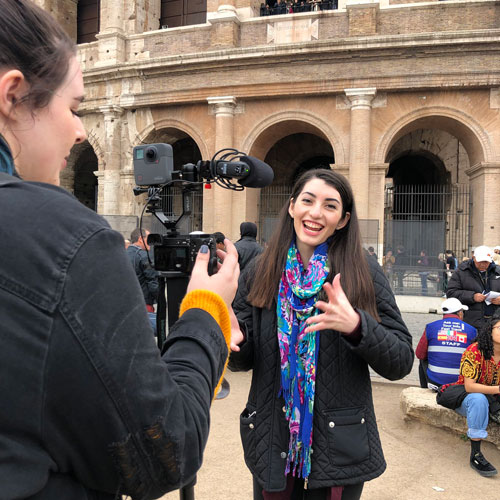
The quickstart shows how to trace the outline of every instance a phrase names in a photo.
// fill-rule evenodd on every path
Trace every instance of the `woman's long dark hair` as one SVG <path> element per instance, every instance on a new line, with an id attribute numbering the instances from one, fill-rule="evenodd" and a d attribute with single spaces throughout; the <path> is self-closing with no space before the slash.
<path id="1" fill-rule="evenodd" d="M 478 342 L 478 348 L 483 355 L 486 360 L 490 360 L 494 356 L 494 351 L 492 335 L 493 328 L 500 320 L 500 313 L 496 312 L 492 317 L 485 320 L 482 324 L 478 331 L 477 336 L 475 340 Z"/>
<path id="2" fill-rule="evenodd" d="M 331 170 L 321 169 L 308 170 L 301 175 L 294 185 L 290 199 L 281 210 L 277 228 L 272 237 L 267 248 L 258 260 L 255 275 L 260 278 L 253 280 L 248 298 L 249 302 L 256 307 L 271 308 L 278 292 L 279 285 L 285 265 L 288 250 L 294 234 L 293 220 L 288 212 L 289 202 L 297 199 L 307 182 L 317 178 L 336 189 L 340 194 L 342 202 L 342 220 L 349 211 L 350 218 L 347 224 L 334 232 L 328 251 L 328 256 L 331 266 L 331 270 L 327 280 L 331 282 L 335 274 L 340 273 L 342 287 L 352 306 L 365 310 L 378 320 L 375 294 L 370 270 L 362 247 L 359 226 L 351 186 L 345 177 Z"/>

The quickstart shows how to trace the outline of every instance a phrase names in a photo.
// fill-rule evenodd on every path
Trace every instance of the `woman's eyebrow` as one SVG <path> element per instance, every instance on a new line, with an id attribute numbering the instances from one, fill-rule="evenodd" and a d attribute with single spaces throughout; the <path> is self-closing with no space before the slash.
<path id="1" fill-rule="evenodd" d="M 317 197 L 314 193 L 308 192 L 304 192 L 302 193 L 303 195 L 305 194 L 315 198 L 317 198 Z M 325 201 L 332 201 L 339 202 L 339 200 L 335 198 L 325 198 Z"/>

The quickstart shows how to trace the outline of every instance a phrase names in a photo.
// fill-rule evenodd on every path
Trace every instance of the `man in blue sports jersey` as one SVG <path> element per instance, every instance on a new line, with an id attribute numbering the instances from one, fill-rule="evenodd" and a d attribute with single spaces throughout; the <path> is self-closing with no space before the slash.
<path id="1" fill-rule="evenodd" d="M 439 386 L 457 381 L 462 353 L 474 340 L 477 334 L 476 329 L 463 321 L 463 311 L 469 309 L 456 298 L 449 298 L 442 303 L 443 318 L 427 324 L 415 352 L 417 357 L 420 361 L 419 370 L 420 383 L 421 387 L 437 390 Z"/>

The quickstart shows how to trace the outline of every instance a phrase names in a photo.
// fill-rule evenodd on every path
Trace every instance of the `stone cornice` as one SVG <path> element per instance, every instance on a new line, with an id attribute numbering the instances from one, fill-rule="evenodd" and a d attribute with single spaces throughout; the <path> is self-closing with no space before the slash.
<path id="1" fill-rule="evenodd" d="M 471 180 L 481 175 L 489 174 L 493 174 L 500 175 L 500 162 L 481 162 L 471 166 L 465 172 Z"/>
<path id="2" fill-rule="evenodd" d="M 109 98 L 92 99 L 92 86 L 115 80 L 127 79 L 141 82 L 136 92 L 115 97 L 112 102 L 126 109 L 189 102 L 201 102 L 214 95 L 230 95 L 240 100 L 264 97 L 282 97 L 287 95 L 308 96 L 331 94 L 342 94 L 345 88 L 376 87 L 378 92 L 414 89 L 463 89 L 500 87 L 500 30 L 487 30 L 479 32 L 462 32 L 458 38 L 456 33 L 347 38 L 333 41 L 320 41 L 285 45 L 221 50 L 198 54 L 171 56 L 84 71 L 87 95 L 81 111 L 91 112 L 102 105 L 111 103 Z M 242 78 L 233 78 L 233 74 L 262 74 L 262 68 L 295 65 L 299 55 L 301 70 L 293 81 L 275 80 L 259 81 L 258 77 L 249 79 L 254 84 L 249 84 Z M 376 76 L 366 69 L 369 64 L 376 64 L 378 59 L 409 65 L 414 58 L 429 59 L 429 67 L 414 74 L 410 69 Z M 460 65 L 447 69 L 433 65 L 432 59 L 442 56 L 449 57 L 453 54 L 460 55 Z M 491 63 L 482 66 L 480 71 L 471 70 L 477 54 L 483 54 Z M 345 71 L 346 65 L 355 63 L 366 70 L 358 73 Z M 343 72 L 330 71 L 334 64 L 344 68 Z M 185 83 L 194 82 L 189 88 Z M 149 85 L 156 80 L 158 85 Z M 326 72 L 321 75 L 317 70 Z"/>
<path id="3" fill-rule="evenodd" d="M 159 57 L 138 61 L 128 61 L 115 65 L 84 70 L 85 81 L 102 81 L 127 76 L 128 72 L 139 72 L 144 75 L 153 75 L 178 66 L 185 68 L 190 65 L 203 66 L 217 65 L 236 66 L 252 60 L 262 65 L 262 58 L 271 58 L 270 64 L 275 64 L 275 59 L 286 60 L 296 58 L 299 54 L 302 59 L 329 59 L 339 57 L 345 58 L 346 52 L 351 57 L 358 56 L 357 51 L 366 57 L 375 57 L 377 51 L 383 52 L 390 49 L 394 50 L 423 48 L 426 54 L 449 54 L 450 48 L 454 47 L 457 52 L 466 53 L 469 45 L 474 52 L 478 50 L 477 44 L 485 44 L 484 50 L 491 50 L 491 44 L 500 45 L 500 29 L 489 30 L 393 35 L 389 36 L 349 37 L 288 44 L 238 48 Z M 401 52 L 401 58 L 406 55 Z"/>

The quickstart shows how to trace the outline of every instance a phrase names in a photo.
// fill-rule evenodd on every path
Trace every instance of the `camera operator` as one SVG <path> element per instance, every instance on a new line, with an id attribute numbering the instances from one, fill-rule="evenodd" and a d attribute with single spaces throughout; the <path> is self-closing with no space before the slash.
<path id="1" fill-rule="evenodd" d="M 146 308 L 148 312 L 148 316 L 153 330 L 156 335 L 156 315 L 154 306 L 157 302 L 158 292 L 158 285 L 157 274 L 150 264 L 150 258 L 148 258 L 148 254 L 150 247 L 147 242 L 147 238 L 150 233 L 148 230 L 144 230 L 142 236 L 140 228 L 135 228 L 131 233 L 130 239 L 131 244 L 126 251 L 140 284 L 146 304 Z"/>
<path id="2" fill-rule="evenodd" d="M 83 80 L 72 41 L 48 14 L 27 0 L 0 0 L 0 215 L 1 246 L 0 277 L 0 313 L 2 320 L 0 396 L 4 406 L 0 414 L 0 498 L 73 499 L 114 499 L 126 494 L 138 499 L 156 498 L 191 481 L 200 466 L 208 433 L 210 404 L 228 358 L 231 306 L 239 274 L 236 249 L 226 240 L 227 255 L 217 274 L 209 277 L 207 270 L 209 255 L 207 246 L 201 247 L 180 312 L 180 319 L 171 330 L 161 356 L 151 333 L 142 292 L 126 255 L 121 235 L 110 229 L 106 222 L 57 185 L 72 146 L 87 138 L 77 110 L 83 98 Z"/>

